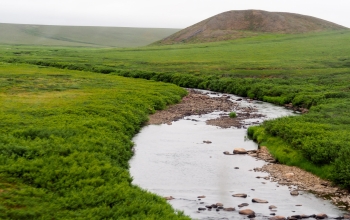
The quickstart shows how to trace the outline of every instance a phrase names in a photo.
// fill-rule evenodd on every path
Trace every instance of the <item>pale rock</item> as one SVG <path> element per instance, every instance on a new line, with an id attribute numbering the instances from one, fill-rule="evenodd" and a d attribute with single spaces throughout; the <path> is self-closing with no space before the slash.
<path id="1" fill-rule="evenodd" d="M 234 194 L 231 196 L 236 197 L 246 198 L 247 196 L 247 194 L 241 193 L 237 194 Z"/>
<path id="2" fill-rule="evenodd" d="M 233 150 L 233 154 L 247 154 L 247 151 L 243 148 L 236 148 Z"/>
<path id="3" fill-rule="evenodd" d="M 257 203 L 268 203 L 268 201 L 256 198 L 254 198 L 253 197 L 252 202 Z"/>
<path id="4" fill-rule="evenodd" d="M 244 215 L 255 215 L 255 212 L 253 210 L 249 209 L 243 209 L 245 210 L 241 210 L 240 209 L 239 214 Z"/>

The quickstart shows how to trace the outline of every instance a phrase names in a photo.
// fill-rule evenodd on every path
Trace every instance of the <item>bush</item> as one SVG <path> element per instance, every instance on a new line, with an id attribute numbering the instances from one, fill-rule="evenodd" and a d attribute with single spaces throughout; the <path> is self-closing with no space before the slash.
<path id="1" fill-rule="evenodd" d="M 236 112 L 230 112 L 229 115 L 230 118 L 236 118 L 237 116 Z"/>

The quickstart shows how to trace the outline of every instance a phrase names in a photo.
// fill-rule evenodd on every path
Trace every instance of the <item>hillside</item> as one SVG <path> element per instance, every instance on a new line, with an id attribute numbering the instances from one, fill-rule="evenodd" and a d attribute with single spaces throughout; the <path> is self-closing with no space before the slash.
<path id="1" fill-rule="evenodd" d="M 61 26 L 39 25 L 9 24 L 0 23 L 0 44 L 32 45 L 68 46 L 99 47 L 131 47 L 144 46 L 175 33 L 178 29 L 152 28 L 137 28 L 115 27 L 99 27 L 77 26 Z"/>
<path id="2" fill-rule="evenodd" d="M 264 33 L 277 33 L 284 34 L 314 32 L 346 29 L 348 28 L 317 18 L 298 14 L 281 12 L 270 12 L 258 10 L 242 10 L 238 11 L 229 11 L 216 15 L 191 26 L 178 32 L 155 43 L 156 44 L 192 43 L 201 42 L 210 42 L 234 39 L 245 37 L 254 36 Z"/>

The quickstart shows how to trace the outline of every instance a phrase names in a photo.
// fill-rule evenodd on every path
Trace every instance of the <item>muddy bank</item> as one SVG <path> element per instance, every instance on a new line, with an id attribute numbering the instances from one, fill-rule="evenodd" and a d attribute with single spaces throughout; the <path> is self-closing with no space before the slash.
<path id="1" fill-rule="evenodd" d="M 271 181 L 276 182 L 280 185 L 290 186 L 291 190 L 293 188 L 291 186 L 296 186 L 298 193 L 302 193 L 305 191 L 311 192 L 325 199 L 331 200 L 332 202 L 340 208 L 350 210 L 350 195 L 348 191 L 340 188 L 333 185 L 330 181 L 324 180 L 312 174 L 297 167 L 293 167 L 281 164 L 276 164 L 272 155 L 268 151 L 266 147 L 262 146 L 256 153 L 253 153 L 250 155 L 258 158 L 270 163 L 263 166 L 263 167 L 253 169 L 256 171 L 269 173 L 268 179 Z"/>

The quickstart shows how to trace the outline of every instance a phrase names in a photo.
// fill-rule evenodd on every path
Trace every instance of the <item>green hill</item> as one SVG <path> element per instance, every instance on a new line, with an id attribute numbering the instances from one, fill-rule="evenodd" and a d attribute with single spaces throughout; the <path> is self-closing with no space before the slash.
<path id="1" fill-rule="evenodd" d="M 0 44 L 32 45 L 68 46 L 97 47 L 133 47 L 144 46 L 168 36 L 180 30 L 178 29 L 156 28 L 138 28 L 116 27 L 100 27 L 78 26 L 63 26 L 41 25 L 9 24 L 0 23 Z"/>

